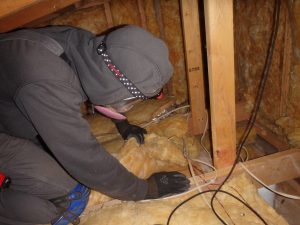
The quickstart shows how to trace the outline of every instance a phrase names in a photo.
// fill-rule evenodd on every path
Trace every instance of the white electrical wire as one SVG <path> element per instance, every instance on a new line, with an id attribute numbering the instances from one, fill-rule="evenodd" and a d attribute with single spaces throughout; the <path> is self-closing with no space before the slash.
<path id="1" fill-rule="evenodd" d="M 142 200 L 139 202 L 143 202 L 156 201 L 163 200 L 175 198 L 183 196 L 193 192 L 201 190 L 203 188 L 215 183 L 217 178 L 217 169 L 213 166 L 207 163 L 197 159 L 191 159 L 189 160 L 196 161 L 199 163 L 201 163 L 213 169 L 214 173 L 214 177 L 213 178 L 208 180 L 209 181 L 202 185 L 200 185 L 196 180 L 196 176 L 192 177 L 192 181 L 194 181 L 196 187 L 192 188 L 189 190 L 185 192 L 178 194 L 161 198 L 157 199 Z M 191 166 L 192 170 L 194 169 Z M 194 171 L 193 172 L 195 175 Z"/>
<path id="2" fill-rule="evenodd" d="M 196 161 L 197 162 L 205 165 L 211 168 L 212 169 L 214 170 L 212 171 L 216 171 L 216 168 L 210 164 L 205 162 L 198 159 L 191 159 L 192 161 Z"/>
<path id="3" fill-rule="evenodd" d="M 189 105 L 185 105 L 178 107 L 170 111 L 159 116 L 154 118 L 150 121 L 145 124 L 141 125 L 142 128 L 144 128 L 152 124 L 153 123 L 157 123 L 160 119 L 165 117 L 171 114 L 172 113 L 177 111 L 181 109 L 188 108 L 191 106 Z M 120 134 L 118 133 L 103 133 L 95 136 L 98 136 L 96 137 L 111 136 L 120 136 Z"/>
<path id="4" fill-rule="evenodd" d="M 239 163 L 244 170 L 253 178 L 268 190 L 274 193 L 283 197 L 296 200 L 300 200 L 300 196 L 293 195 L 281 192 L 274 190 L 269 187 L 262 181 L 256 176 L 241 162 Z"/>
<path id="5" fill-rule="evenodd" d="M 202 148 L 206 151 L 209 156 L 210 159 L 212 159 L 211 155 L 208 149 L 204 146 L 203 141 L 205 137 L 208 127 L 208 114 L 206 110 L 206 122 L 204 130 L 200 140 L 200 144 Z"/>
<path id="6" fill-rule="evenodd" d="M 193 167 L 191 163 L 191 160 L 188 158 L 187 157 L 188 165 L 189 166 L 191 173 L 192 177 L 192 181 L 193 179 L 195 186 L 196 184 L 196 188 L 199 192 L 200 194 L 203 191 L 202 188 L 198 182 L 196 178 L 196 177 Z M 202 195 L 202 198 L 208 207 L 211 208 L 209 203 L 205 196 L 206 195 Z"/>
<path id="7" fill-rule="evenodd" d="M 195 187 L 187 191 L 182 193 L 169 196 L 161 198 L 156 199 L 152 199 L 142 200 L 139 202 L 146 202 L 155 201 L 171 199 L 187 195 L 188 194 L 196 191 L 197 190 L 199 189 L 197 188 L 202 188 L 214 183 L 216 178 L 213 178 L 209 180 L 210 181 L 204 184 L 199 186 L 200 187 Z"/>
<path id="8" fill-rule="evenodd" d="M 198 182 L 196 178 L 196 175 L 192 165 L 191 160 L 202 163 L 211 168 L 215 171 L 217 169 L 207 163 L 200 160 L 194 159 L 190 159 L 188 150 L 184 138 L 183 141 L 183 149 L 184 155 L 186 158 L 187 159 L 189 168 L 192 176 L 192 180 L 193 180 L 195 185 L 196 185 L 197 190 L 201 193 L 203 191 L 202 188 Z M 210 209 L 211 207 L 205 195 L 202 195 L 202 197 L 204 201 L 207 205 Z"/>
<path id="9" fill-rule="evenodd" d="M 211 160 L 212 158 L 212 157 L 209 151 L 205 146 L 204 143 L 203 145 L 204 140 L 208 127 L 208 114 L 206 110 L 206 121 L 204 130 L 200 140 L 200 144 L 202 148 L 203 148 L 210 158 Z M 245 151 L 246 155 L 244 160 L 240 155 L 240 158 L 242 162 L 248 161 L 249 157 L 249 154 L 247 149 L 244 145 L 242 149 Z"/>
<path id="10" fill-rule="evenodd" d="M 203 164 L 211 168 L 215 171 L 215 178 L 213 179 L 208 183 L 205 183 L 208 185 L 212 183 L 211 181 L 215 182 L 215 181 L 217 177 L 217 171 L 215 167 L 207 163 L 197 159 L 191 159 L 192 160 Z M 197 181 L 196 182 L 194 170 L 190 162 L 190 161 L 191 160 L 187 157 L 189 164 L 190 169 L 192 174 L 192 177 L 196 185 L 196 187 L 198 190 L 200 194 L 202 192 L 201 185 L 200 187 Z M 202 197 L 204 201 L 211 210 L 211 206 L 206 198 L 205 194 L 204 196 L 203 194 Z M 226 221 L 226 225 L 230 225 L 227 223 Z"/>
<path id="11" fill-rule="evenodd" d="M 249 160 L 249 156 L 248 149 L 244 146 L 241 148 L 245 151 L 246 155 L 245 159 L 242 159 L 242 162 L 245 162 Z"/>
<path id="12" fill-rule="evenodd" d="M 157 123 L 160 119 L 165 117 L 171 114 L 172 113 L 177 111 L 181 109 L 188 108 L 191 106 L 189 105 L 183 105 L 185 106 L 181 106 L 174 109 L 170 111 L 159 116 L 154 118 L 149 122 L 141 126 L 142 127 L 144 128 L 152 124 L 153 123 Z"/>

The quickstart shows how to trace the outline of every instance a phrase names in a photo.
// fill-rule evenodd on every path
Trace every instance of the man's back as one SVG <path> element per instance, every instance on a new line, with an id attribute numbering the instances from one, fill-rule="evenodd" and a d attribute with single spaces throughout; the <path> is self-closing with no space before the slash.
<path id="1" fill-rule="evenodd" d="M 36 86 L 46 86 L 51 83 L 53 92 L 55 92 L 55 84 L 59 85 L 63 83 L 66 85 L 72 86 L 77 89 L 80 94 L 81 90 L 80 85 L 77 77 L 69 66 L 60 56 L 64 50 L 60 44 L 47 36 L 35 32 L 30 30 L 22 30 L 0 36 L 0 59 L 1 63 L 0 72 L 0 77 L 1 81 L 0 86 L 0 129 L 4 132 L 14 136 L 30 139 L 33 139 L 37 134 L 32 123 L 26 114 L 26 110 L 23 108 L 23 104 L 19 96 L 23 94 L 22 98 L 28 97 L 22 93 L 31 93 L 38 96 L 44 95 L 42 89 L 37 89 Z M 47 93 L 43 98 L 47 102 Z M 40 106 L 36 105 L 37 109 Z"/>

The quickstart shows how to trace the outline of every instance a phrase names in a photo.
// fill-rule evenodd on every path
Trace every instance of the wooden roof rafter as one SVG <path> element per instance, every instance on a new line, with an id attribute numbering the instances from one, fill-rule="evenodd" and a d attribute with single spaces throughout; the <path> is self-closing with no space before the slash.
<path id="1" fill-rule="evenodd" d="M 42 23 L 50 20 L 54 18 L 67 11 L 79 10 L 96 6 L 100 5 L 104 5 L 104 7 L 109 26 L 113 26 L 113 23 L 109 4 L 110 0 L 20 0 L 16 1 L 6 0 L 2 0 L 1 4 L 0 15 L 0 33 L 7 32 L 18 28 L 27 27 L 33 27 L 37 26 Z"/>

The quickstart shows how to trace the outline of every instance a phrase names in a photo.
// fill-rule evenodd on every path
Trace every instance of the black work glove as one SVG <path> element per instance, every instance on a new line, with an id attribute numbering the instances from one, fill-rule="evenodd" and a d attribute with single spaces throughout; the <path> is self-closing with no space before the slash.
<path id="1" fill-rule="evenodd" d="M 150 199 L 159 198 L 164 196 L 168 196 L 174 194 L 180 193 L 188 190 L 190 186 L 190 182 L 188 178 L 185 175 L 178 172 L 159 172 L 161 173 L 156 173 L 147 179 L 148 185 L 148 190 L 145 199 Z"/>
<path id="2" fill-rule="evenodd" d="M 115 124 L 120 134 L 124 140 L 128 140 L 129 138 L 134 137 L 139 144 L 144 144 L 144 134 L 147 134 L 147 132 L 144 128 L 138 127 L 140 126 L 130 124 L 128 121 L 129 120 L 116 120 L 112 119 L 112 120 Z"/>

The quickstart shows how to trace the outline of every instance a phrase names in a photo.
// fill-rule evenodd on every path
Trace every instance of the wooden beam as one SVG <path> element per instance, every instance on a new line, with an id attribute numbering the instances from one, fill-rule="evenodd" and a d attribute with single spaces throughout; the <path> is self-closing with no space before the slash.
<path id="1" fill-rule="evenodd" d="M 235 124 L 236 120 L 235 115 L 235 91 L 234 68 L 234 50 L 233 27 L 233 0 L 205 0 L 205 13 L 207 49 L 209 78 L 211 117 L 213 149 L 213 153 L 214 163 L 217 168 L 222 168 L 230 165 L 234 162 L 236 154 L 236 133 Z"/>
<path id="2" fill-rule="evenodd" d="M 292 29 L 291 25 L 290 16 L 288 10 L 290 9 L 285 9 L 285 29 L 284 44 L 283 61 L 282 70 L 281 83 L 280 104 L 280 116 L 287 116 L 287 106 L 289 93 L 290 83 L 290 76 L 293 47 L 292 42 L 292 33 L 291 29 Z"/>
<path id="3" fill-rule="evenodd" d="M 109 29 L 110 28 L 114 26 L 111 10 L 110 5 L 110 4 L 109 2 L 105 2 L 104 5 L 105 13 Z"/>
<path id="4" fill-rule="evenodd" d="M 155 14 L 156 21 L 158 25 L 159 29 L 160 36 L 159 36 L 162 40 L 166 41 L 165 29 L 163 20 L 161 8 L 161 4 L 160 0 L 154 0 L 153 3 Z M 171 96 L 174 95 L 173 83 L 173 79 L 171 78 L 167 83 L 163 89 L 164 93 L 166 93 Z"/>
<path id="5" fill-rule="evenodd" d="M 236 102 L 235 106 L 236 118 L 236 122 L 246 121 L 249 120 L 250 116 L 250 112 L 249 114 L 245 109 L 246 102 L 242 102 L 242 101 L 240 102 Z"/>
<path id="6" fill-rule="evenodd" d="M 160 33 L 160 38 L 164 40 L 165 40 L 165 32 L 163 20 L 161 9 L 161 7 L 160 0 L 154 0 L 154 7 L 156 20 L 158 24 Z"/>
<path id="7" fill-rule="evenodd" d="M 105 14 L 108 26 L 110 28 L 114 26 L 113 21 L 110 5 L 111 0 L 83 0 L 76 3 L 75 4 L 77 10 L 82 9 L 84 9 L 97 6 L 104 5 Z"/>
<path id="8" fill-rule="evenodd" d="M 271 131 L 265 128 L 258 123 L 255 123 L 254 128 L 259 136 L 261 137 L 266 141 L 272 145 L 279 151 L 283 151 L 289 149 L 289 145 L 288 142 Z"/>
<path id="9" fill-rule="evenodd" d="M 147 29 L 146 17 L 144 5 L 144 0 L 137 0 L 138 2 L 138 8 L 140 16 L 141 24 L 144 29 Z"/>
<path id="10" fill-rule="evenodd" d="M 12 5 L 12 7 L 16 7 L 13 11 L 13 9 L 11 9 L 11 13 L 4 15 L 0 19 L 0 32 L 5 32 L 18 28 L 35 20 L 60 10 L 73 4 L 79 1 L 80 0 L 38 0 L 40 1 L 35 1 L 28 5 L 23 7 L 18 7 L 18 5 L 16 4 Z M 16 1 L 9 1 L 12 2 L 18 2 Z"/>
<path id="11" fill-rule="evenodd" d="M 31 7 L 29 6 L 31 5 L 38 2 L 40 0 L 19 0 L 15 1 L 9 0 L 1 0 L 0 6 L 1 4 L 0 11 L 0 18 L 4 17 L 15 12 L 19 10 L 21 10 L 27 7 Z"/>
<path id="12" fill-rule="evenodd" d="M 300 149 L 290 149 L 285 151 L 284 151 L 265 156 L 252 160 L 243 163 L 249 170 L 266 184 L 269 185 L 275 184 L 300 177 Z M 231 167 L 221 169 L 217 170 L 217 178 L 220 182 L 226 177 Z M 209 180 L 215 178 L 216 174 L 215 172 L 209 172 L 200 177 L 196 177 L 199 182 L 203 182 L 203 180 Z M 246 171 L 238 164 L 233 173 L 232 176 L 236 176 Z"/>
<path id="13" fill-rule="evenodd" d="M 84 9 L 88 8 L 102 5 L 106 3 L 108 3 L 112 0 L 82 0 L 80 1 L 76 3 L 75 2 L 75 6 L 77 10 Z"/>
<path id="14" fill-rule="evenodd" d="M 180 0 L 181 8 L 181 14 L 183 29 L 185 50 L 186 68 L 187 77 L 189 90 L 189 100 L 191 107 L 191 112 L 192 116 L 191 121 L 191 127 L 193 135 L 201 134 L 205 125 L 206 111 L 205 101 L 204 80 L 202 57 L 201 39 L 199 19 L 198 4 L 198 0 Z"/>

